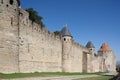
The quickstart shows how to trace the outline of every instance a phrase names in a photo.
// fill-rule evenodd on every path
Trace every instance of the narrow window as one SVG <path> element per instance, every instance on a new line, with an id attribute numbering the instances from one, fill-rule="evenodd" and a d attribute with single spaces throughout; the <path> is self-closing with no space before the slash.
<path id="1" fill-rule="evenodd" d="M 3 4 L 3 0 L 1 0 L 2 5 Z"/>
<path id="2" fill-rule="evenodd" d="M 13 5 L 13 0 L 10 0 L 10 4 Z"/>
<path id="3" fill-rule="evenodd" d="M 11 26 L 13 26 L 13 18 L 11 18 Z"/>

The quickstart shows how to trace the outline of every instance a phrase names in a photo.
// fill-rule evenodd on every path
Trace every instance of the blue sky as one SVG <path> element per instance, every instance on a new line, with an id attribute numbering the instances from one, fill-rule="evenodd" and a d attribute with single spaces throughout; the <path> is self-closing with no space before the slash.
<path id="1" fill-rule="evenodd" d="M 96 53 L 98 49 L 99 49 L 103 42 L 106 42 L 114 52 L 117 58 L 117 60 L 120 60 L 120 0 L 21 0 L 21 7 L 24 9 L 33 7 L 31 8 L 34 8 L 39 14 L 39 15 L 43 17 L 43 21 L 47 29 L 51 31 L 52 32 L 56 30 L 61 30 L 66 23 L 72 35 L 74 40 L 82 45 L 86 45 L 88 41 L 92 41 L 94 43 L 95 47 L 95 49 Z"/>

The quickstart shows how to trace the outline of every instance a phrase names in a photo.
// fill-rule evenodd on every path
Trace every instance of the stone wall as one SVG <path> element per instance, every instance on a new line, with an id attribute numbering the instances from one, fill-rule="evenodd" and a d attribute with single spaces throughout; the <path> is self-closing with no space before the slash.
<path id="1" fill-rule="evenodd" d="M 89 53 L 89 49 L 88 49 L 85 47 L 75 42 L 72 43 L 72 48 L 70 52 L 70 57 L 72 62 L 71 63 L 72 68 L 71 66 L 71 72 L 83 72 L 83 64 L 86 64 L 82 61 L 83 57 L 84 59 L 83 54 L 88 54 Z M 87 66 L 89 65 L 85 65 Z M 87 57 L 87 56 L 86 55 L 86 57 Z M 88 62 L 88 61 L 87 60 L 87 62 Z M 87 68 L 88 67 L 86 67 L 86 68 Z M 87 72 L 87 69 L 86 70 Z"/>
<path id="2" fill-rule="evenodd" d="M 70 72 L 82 72 L 82 65 L 84 64 L 82 60 L 84 52 L 85 53 L 89 54 L 89 49 L 77 43 L 72 41 L 73 40 L 68 37 L 66 37 L 66 41 L 62 42 L 64 40 L 61 40 L 59 36 L 56 36 L 52 33 L 44 28 L 43 28 L 39 25 L 35 23 L 32 23 L 28 18 L 28 13 L 21 9 L 20 22 L 20 34 L 19 39 L 20 45 L 19 52 L 20 50 L 19 57 L 20 62 L 19 64 L 21 73 L 22 72 L 36 72 L 34 71 L 43 72 L 55 72 L 59 71 Z M 86 71 L 88 70 L 86 64 Z M 64 54 L 64 50 L 65 52 L 67 54 Z M 64 59 L 65 58 L 67 59 Z"/>
<path id="3" fill-rule="evenodd" d="M 71 36 L 66 36 L 62 37 L 54 35 L 55 34 L 51 32 L 45 28 L 38 24 L 34 23 L 33 22 L 29 20 L 29 14 L 25 11 L 20 8 L 18 8 L 17 0 L 13 0 L 13 2 L 10 2 L 10 0 L 2 0 L 0 3 L 0 73 L 8 73 L 23 72 L 21 73 L 28 72 L 76 72 L 96 72 L 110 70 L 114 71 L 115 69 L 116 61 L 116 57 L 115 57 L 113 52 L 107 52 L 103 55 L 101 55 L 105 52 L 99 53 L 100 54 L 98 57 L 94 56 L 94 49 L 90 49 L 79 44 L 73 41 Z"/>
<path id="4" fill-rule="evenodd" d="M 62 71 L 67 72 L 83 72 L 83 64 L 85 64 L 83 60 L 83 54 L 87 54 L 89 53 L 89 49 L 85 48 L 87 47 L 81 46 L 81 45 L 77 43 L 72 41 L 73 40 L 68 38 L 70 37 L 63 37 L 66 38 L 66 41 L 63 42 L 63 68 L 64 70 Z M 85 65 L 86 67 L 86 72 L 87 70 L 87 65 Z M 88 62 L 87 60 L 86 63 Z M 87 59 L 87 55 L 86 56 Z"/>
<path id="5" fill-rule="evenodd" d="M 102 65 L 100 62 L 100 57 L 96 56 L 95 56 L 91 64 L 92 64 L 93 70 L 92 72 L 101 72 L 103 71 L 100 71 L 100 67 L 98 66 Z"/>
<path id="6" fill-rule="evenodd" d="M 104 53 L 102 57 L 104 62 L 102 63 L 104 63 L 103 66 L 104 64 L 103 71 L 115 71 L 116 60 L 116 56 L 115 58 L 113 51 L 104 51 Z"/>
<path id="7" fill-rule="evenodd" d="M 0 2 L 0 72 L 9 73 L 18 72 L 18 6 L 16 0 L 14 0 L 14 3 L 11 3 L 7 0 L 2 0 L 4 1 Z"/>
<path id="8" fill-rule="evenodd" d="M 59 72 L 57 71 L 61 72 L 62 68 L 61 70 L 62 65 L 61 60 L 62 62 L 62 43 L 60 39 L 60 37 L 56 36 L 52 33 L 46 29 L 35 23 L 33 23 L 28 19 L 28 15 L 25 14 L 27 13 L 22 10 L 21 11 L 20 22 L 20 33 L 19 31 L 20 35 L 19 38 L 20 45 L 19 52 L 20 50 L 19 55 L 19 62 L 20 72 Z"/>

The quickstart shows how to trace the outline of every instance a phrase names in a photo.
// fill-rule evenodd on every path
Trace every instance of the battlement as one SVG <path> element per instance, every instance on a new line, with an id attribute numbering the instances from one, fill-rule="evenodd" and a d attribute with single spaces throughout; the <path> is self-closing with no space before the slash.
<path id="1" fill-rule="evenodd" d="M 46 37 L 53 38 L 53 40 L 60 40 L 60 36 L 58 35 L 56 35 L 52 32 L 51 32 L 47 29 L 41 25 L 31 21 L 29 18 L 29 13 L 26 11 L 22 9 L 20 9 L 20 25 L 25 25 L 30 26 L 27 28 L 32 28 L 32 31 L 37 32 L 41 34 L 45 34 Z"/>
<path id="2" fill-rule="evenodd" d="M 29 13 L 26 11 L 20 8 L 19 9 L 19 13 L 20 17 L 26 18 L 25 17 L 29 18 Z"/>
<path id="3" fill-rule="evenodd" d="M 40 24 L 33 22 L 29 19 L 29 13 L 22 9 L 17 6 L 19 6 L 17 0 L 1 0 L 0 5 L 0 43 L 0 73 L 4 73 L 31 72 L 63 72 L 61 71 L 68 72 L 96 72 L 108 70 L 110 69 L 113 70 L 115 69 L 115 64 L 116 58 L 113 53 L 114 52 L 106 51 L 100 53 L 103 54 L 103 53 L 108 54 L 103 57 L 99 56 L 97 57 L 91 56 L 93 55 L 88 53 L 90 53 L 90 49 L 74 41 L 72 41 L 72 36 L 67 28 L 68 27 L 64 27 L 62 31 L 61 35 L 62 36 L 56 35 L 52 32 L 51 32 Z M 105 49 L 100 49 L 103 50 Z"/>

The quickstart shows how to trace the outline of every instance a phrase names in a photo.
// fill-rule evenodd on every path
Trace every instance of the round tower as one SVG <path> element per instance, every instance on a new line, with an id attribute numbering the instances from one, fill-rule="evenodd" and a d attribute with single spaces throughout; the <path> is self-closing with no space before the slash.
<path id="1" fill-rule="evenodd" d="M 71 62 L 69 58 L 70 52 L 72 46 L 71 41 L 72 43 L 72 37 L 67 27 L 65 27 L 62 29 L 60 35 L 61 33 L 62 45 L 62 71 L 65 72 L 70 72 L 71 68 L 70 63 L 71 65 Z"/>
<path id="2" fill-rule="evenodd" d="M 89 41 L 86 45 L 86 46 L 89 50 L 89 54 L 91 55 L 87 56 L 88 62 L 87 60 L 88 64 L 88 69 L 89 71 L 87 72 L 94 72 L 94 62 L 93 64 L 94 56 L 94 48 L 95 48 L 92 42 L 93 41 Z"/>
<path id="3" fill-rule="evenodd" d="M 13 73 L 18 72 L 18 50 L 19 52 L 18 47 L 18 33 L 19 27 L 18 23 L 19 19 L 19 14 L 18 16 L 19 12 L 19 0 L 0 0 L 0 73 Z"/>
<path id="4" fill-rule="evenodd" d="M 90 51 L 90 53 L 92 57 L 93 60 L 94 56 L 94 50 L 95 46 L 93 45 L 92 41 L 88 41 L 88 44 L 87 42 L 86 46 Z"/>

